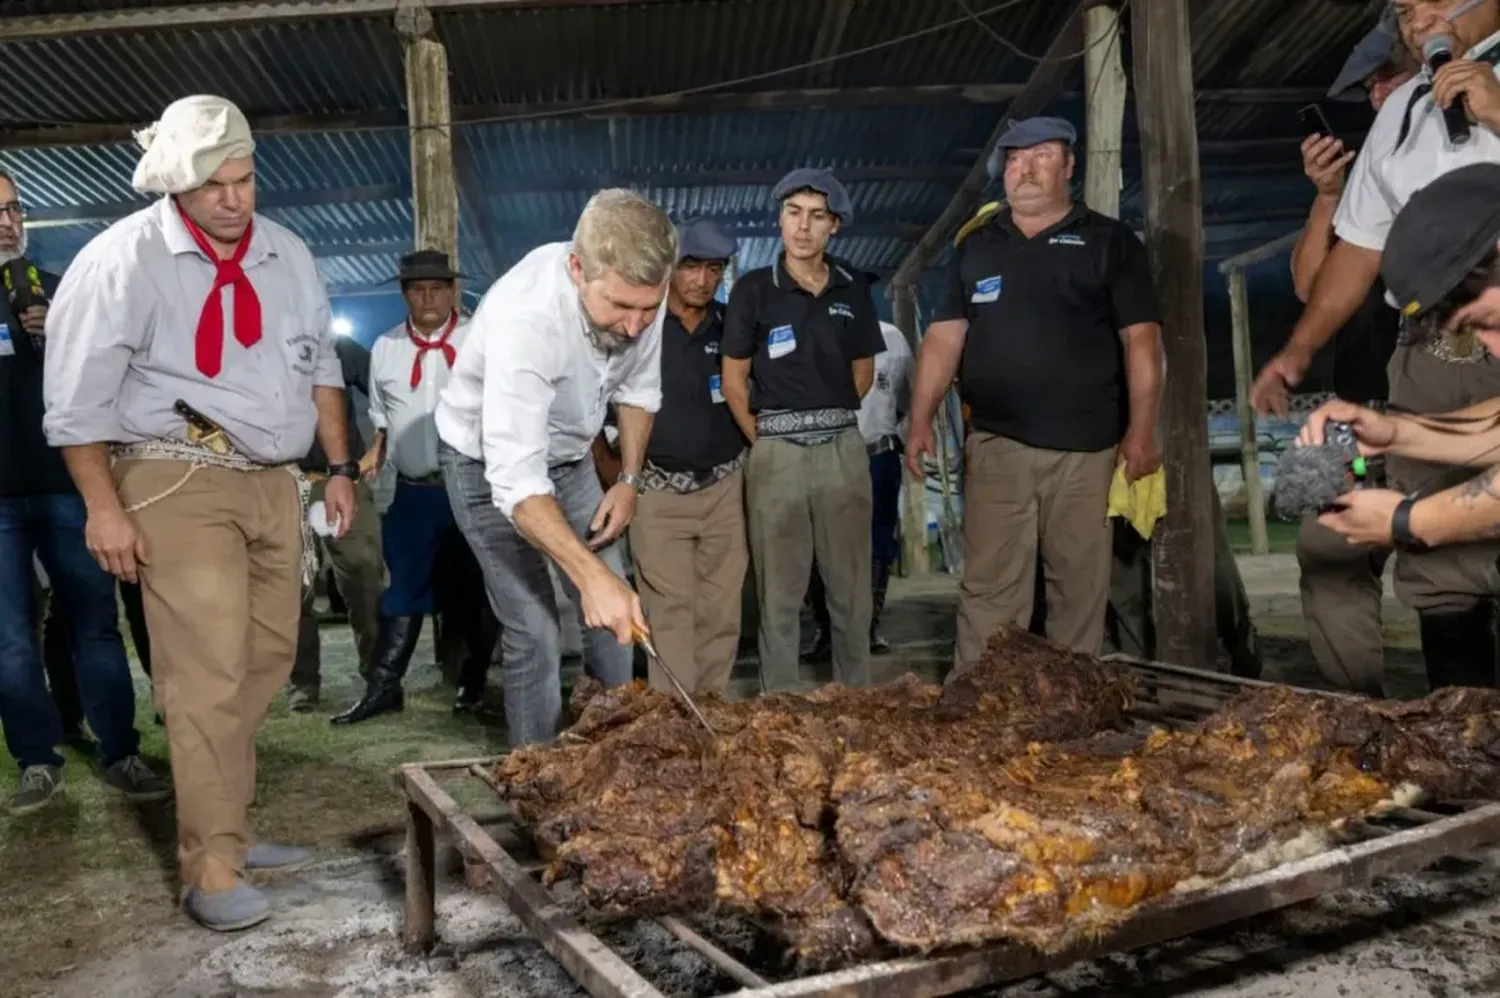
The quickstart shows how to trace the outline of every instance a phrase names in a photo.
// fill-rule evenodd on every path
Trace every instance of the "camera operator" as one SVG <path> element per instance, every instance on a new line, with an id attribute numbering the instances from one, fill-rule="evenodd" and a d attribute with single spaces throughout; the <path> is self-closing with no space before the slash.
<path id="1" fill-rule="evenodd" d="M 1322 445 L 1329 421 L 1349 424 L 1364 452 L 1449 466 L 1447 472 L 1408 494 L 1392 489 L 1357 490 L 1340 497 L 1336 508 L 1321 515 L 1320 523 L 1356 544 L 1419 552 L 1434 548 L 1488 544 L 1489 556 L 1470 572 L 1463 591 L 1488 593 L 1491 604 L 1500 588 L 1493 543 L 1500 535 L 1500 396 L 1443 415 L 1387 414 L 1345 401 L 1329 402 L 1311 415 L 1299 438 L 1300 445 Z M 1440 337 L 1465 338 L 1482 347 L 1492 360 L 1500 356 L 1500 164 L 1474 164 L 1449 173 L 1414 195 L 1392 225 L 1380 272 L 1409 322 L 1407 337 L 1415 348 Z M 1494 685 L 1498 678 L 1494 644 L 1476 641 L 1463 648 L 1445 648 L 1440 655 L 1425 647 L 1430 685 Z M 1486 468 L 1477 477 L 1456 469 L 1475 466 Z"/>

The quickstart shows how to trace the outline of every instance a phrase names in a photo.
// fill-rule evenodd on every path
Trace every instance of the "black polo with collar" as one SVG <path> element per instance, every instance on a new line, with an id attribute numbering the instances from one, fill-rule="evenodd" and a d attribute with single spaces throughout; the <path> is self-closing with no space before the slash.
<path id="1" fill-rule="evenodd" d="M 652 464 L 668 472 L 703 472 L 734 459 L 745 447 L 745 439 L 723 399 L 720 377 L 720 358 L 724 309 L 718 302 L 712 302 L 694 330 L 689 332 L 681 320 L 669 310 L 663 321 L 661 345 L 661 406 L 655 418 L 646 456 Z"/>
<path id="2" fill-rule="evenodd" d="M 1122 438 L 1129 410 L 1120 332 L 1131 325 L 1161 321 L 1145 248 L 1130 229 L 1118 221 L 1078 205 L 1058 224 L 1029 239 L 1016 228 L 1005 210 L 970 235 L 954 250 L 949 266 L 946 299 L 933 321 L 964 319 L 969 323 L 960 366 L 960 387 L 977 429 L 1010 438 L 1032 447 L 1070 452 L 1096 452 L 1114 447 Z"/>
<path id="3" fill-rule="evenodd" d="M 829 282 L 818 296 L 801 287 L 786 270 L 784 254 L 773 267 L 748 272 L 735 282 L 726 313 L 722 349 L 724 357 L 752 360 L 752 412 L 801 411 L 832 408 L 858 410 L 862 402 L 854 384 L 852 363 L 883 353 L 885 346 L 870 288 L 861 272 L 844 262 L 828 256 Z"/>

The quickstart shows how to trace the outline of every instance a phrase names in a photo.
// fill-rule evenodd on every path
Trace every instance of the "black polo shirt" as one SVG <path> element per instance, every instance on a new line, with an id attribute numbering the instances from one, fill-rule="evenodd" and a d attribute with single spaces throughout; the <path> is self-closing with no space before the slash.
<path id="1" fill-rule="evenodd" d="M 720 380 L 720 351 L 723 334 L 724 306 L 712 301 L 695 330 L 690 332 L 670 309 L 665 317 L 661 335 L 661 407 L 654 420 L 646 455 L 651 463 L 668 472 L 704 472 L 735 458 L 745 447 L 744 437 L 725 403 Z"/>
<path id="2" fill-rule="evenodd" d="M 816 297 L 798 284 L 785 269 L 784 254 L 773 267 L 751 271 L 737 280 L 730 295 L 721 347 L 724 357 L 752 360 L 752 412 L 799 411 L 832 408 L 858 410 L 862 402 L 854 384 L 852 365 L 856 360 L 874 357 L 886 349 L 870 289 L 860 270 L 828 256 L 829 281 Z"/>
<path id="3" fill-rule="evenodd" d="M 12 314 L 4 294 L 0 290 L 0 325 L 5 328 L 0 345 L 0 498 L 74 493 L 75 487 L 62 459 L 61 451 L 48 445 L 42 428 L 44 413 L 44 349 L 23 330 L 18 317 Z M 59 279 L 44 270 L 40 275 L 44 292 L 50 297 L 56 294 Z"/>
<path id="4" fill-rule="evenodd" d="M 965 319 L 969 322 L 960 368 L 960 392 L 970 407 L 974 427 L 1038 448 L 1077 452 L 1108 450 L 1120 442 L 1129 413 L 1120 330 L 1135 324 L 1161 321 L 1145 247 L 1124 224 L 1079 205 L 1057 224 L 1029 239 L 1016 228 L 1006 210 L 969 235 L 951 255 L 946 298 L 934 321 Z"/>

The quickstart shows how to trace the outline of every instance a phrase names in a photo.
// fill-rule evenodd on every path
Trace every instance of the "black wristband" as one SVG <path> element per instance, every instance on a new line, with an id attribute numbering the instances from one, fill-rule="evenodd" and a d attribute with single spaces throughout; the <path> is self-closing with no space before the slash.
<path id="1" fill-rule="evenodd" d="M 360 465 L 356 462 L 350 461 L 329 465 L 329 474 L 335 476 L 342 476 L 354 480 L 358 480 L 361 476 Z"/>
<path id="2" fill-rule="evenodd" d="M 1395 546 L 1404 550 L 1418 552 L 1427 550 L 1427 545 L 1420 541 L 1412 532 L 1410 521 L 1412 509 L 1417 500 L 1410 496 L 1403 499 L 1394 510 L 1391 525 L 1391 534 Z"/>

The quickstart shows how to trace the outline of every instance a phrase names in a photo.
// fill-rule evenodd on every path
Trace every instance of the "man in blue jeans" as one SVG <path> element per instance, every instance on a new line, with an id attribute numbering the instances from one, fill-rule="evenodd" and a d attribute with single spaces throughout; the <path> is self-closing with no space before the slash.
<path id="1" fill-rule="evenodd" d="M 114 579 L 99 567 L 84 545 L 86 510 L 57 451 L 47 446 L 42 431 L 43 340 L 46 306 L 38 303 L 55 291 L 56 277 L 39 274 L 40 296 L 32 291 L 25 259 L 24 215 L 14 180 L 0 172 L 0 267 L 10 279 L 0 283 L 6 294 L 0 305 L 0 719 L 8 750 L 21 767 L 20 787 L 8 804 L 11 815 L 23 815 L 43 808 L 63 789 L 62 758 L 55 749 L 64 737 L 62 721 L 48 691 L 41 657 L 33 555 L 40 559 L 67 620 L 83 714 L 98 740 L 105 783 L 135 803 L 165 799 L 171 788 L 139 758 L 134 693 L 120 632 Z"/>

